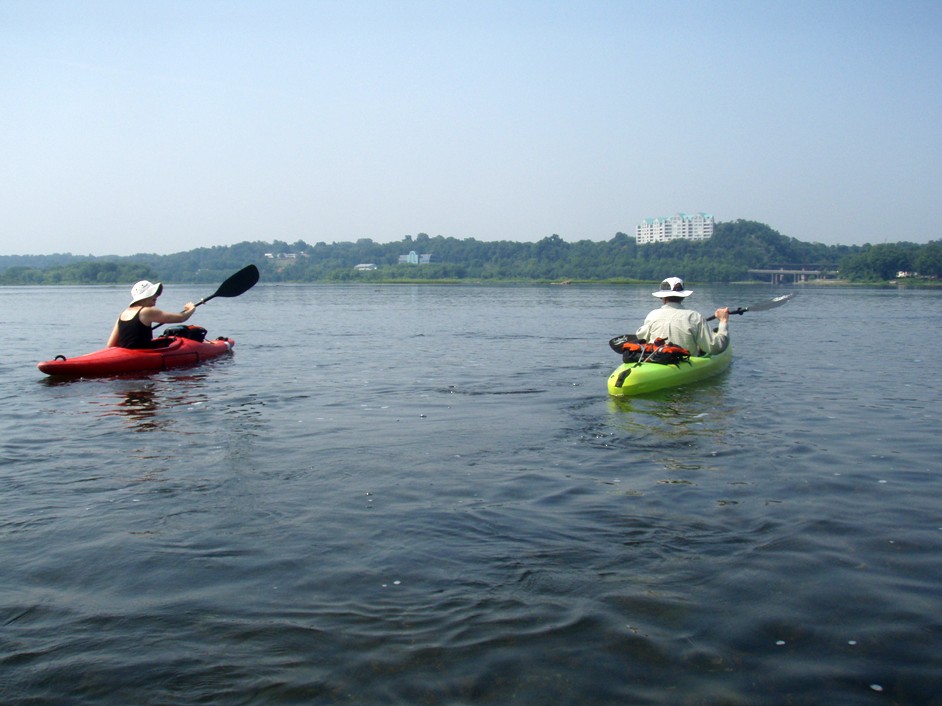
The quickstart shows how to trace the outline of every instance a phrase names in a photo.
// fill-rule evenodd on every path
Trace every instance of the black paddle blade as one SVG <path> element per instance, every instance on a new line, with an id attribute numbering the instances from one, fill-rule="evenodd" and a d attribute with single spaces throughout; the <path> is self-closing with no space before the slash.
<path id="1" fill-rule="evenodd" d="M 216 297 L 235 297 L 244 293 L 250 289 L 258 282 L 260 275 L 258 268 L 253 264 L 247 266 L 230 277 L 221 284 L 215 293 L 201 300 L 197 305 L 203 304 Z"/>

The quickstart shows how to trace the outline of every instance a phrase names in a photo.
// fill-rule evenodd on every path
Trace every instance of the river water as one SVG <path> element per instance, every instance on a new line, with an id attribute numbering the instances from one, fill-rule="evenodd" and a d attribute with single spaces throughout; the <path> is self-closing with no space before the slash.
<path id="1" fill-rule="evenodd" d="M 619 362 L 606 340 L 635 328 L 655 301 L 648 286 L 275 286 L 262 283 L 238 299 L 213 299 L 192 322 L 237 340 L 235 354 L 195 369 L 130 378 L 56 382 L 36 371 L 36 361 L 100 348 L 126 298 L 126 287 L 1 288 L 0 535 L 0 703 L 19 704 L 942 704 L 942 480 L 940 473 L 942 291 L 808 287 L 784 307 L 732 319 L 736 361 L 721 377 L 629 402 L 608 398 L 605 379 Z M 700 286 L 688 303 L 706 313 L 721 305 L 747 305 L 787 291 L 745 286 Z M 169 285 L 160 303 L 169 310 L 212 292 Z"/>

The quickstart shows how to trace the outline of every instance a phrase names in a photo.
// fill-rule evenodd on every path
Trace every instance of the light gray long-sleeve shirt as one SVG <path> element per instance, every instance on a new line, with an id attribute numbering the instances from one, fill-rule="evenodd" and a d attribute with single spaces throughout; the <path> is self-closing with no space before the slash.
<path id="1" fill-rule="evenodd" d="M 658 338 L 666 339 L 671 343 L 687 349 L 693 356 L 701 352 L 707 355 L 717 354 L 725 350 L 729 342 L 728 326 L 726 322 L 718 322 L 718 332 L 714 333 L 700 313 L 684 308 L 682 304 L 666 301 L 663 306 L 650 312 L 636 334 L 638 338 L 651 342 Z"/>

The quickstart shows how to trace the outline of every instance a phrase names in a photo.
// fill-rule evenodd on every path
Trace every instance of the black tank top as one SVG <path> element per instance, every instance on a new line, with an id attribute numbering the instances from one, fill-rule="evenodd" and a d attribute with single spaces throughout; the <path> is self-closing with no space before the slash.
<path id="1" fill-rule="evenodd" d="M 151 347 L 152 338 L 152 328 L 138 320 L 141 309 L 140 308 L 130 320 L 124 321 L 119 318 L 118 323 L 118 346 L 131 349 Z"/>

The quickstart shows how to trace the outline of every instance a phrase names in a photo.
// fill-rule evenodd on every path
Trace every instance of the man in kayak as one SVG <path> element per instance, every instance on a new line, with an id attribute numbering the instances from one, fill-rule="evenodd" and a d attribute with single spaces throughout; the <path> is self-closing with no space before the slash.
<path id="1" fill-rule="evenodd" d="M 165 312 L 156 308 L 157 299 L 162 292 L 162 283 L 154 283 L 144 280 L 136 283 L 131 290 L 132 299 L 130 304 L 118 317 L 107 343 L 107 347 L 140 348 L 147 348 L 151 346 L 154 324 L 181 323 L 187 321 L 193 314 L 196 307 L 192 302 L 188 302 L 181 313 Z"/>
<path id="2" fill-rule="evenodd" d="M 727 307 L 716 310 L 715 315 L 719 323 L 717 332 L 712 331 L 700 313 L 683 308 L 683 300 L 694 292 L 686 289 L 683 280 L 677 277 L 669 277 L 662 281 L 659 290 L 652 295 L 663 300 L 663 306 L 650 312 L 636 334 L 638 338 L 650 342 L 660 338 L 687 349 L 693 355 L 707 356 L 720 353 L 727 347 L 729 340 L 728 326 L 729 312 Z"/>

